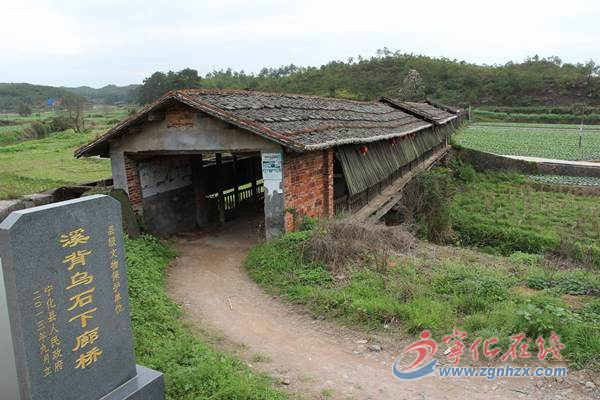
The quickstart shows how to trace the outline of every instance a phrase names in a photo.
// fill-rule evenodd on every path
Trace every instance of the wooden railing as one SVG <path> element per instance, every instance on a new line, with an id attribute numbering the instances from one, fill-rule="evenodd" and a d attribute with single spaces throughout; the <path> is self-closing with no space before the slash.
<path id="1" fill-rule="evenodd" d="M 246 204 L 254 201 L 255 202 L 261 201 L 264 195 L 264 187 L 262 183 L 258 183 L 254 188 L 251 186 L 238 190 L 238 199 L 239 201 L 238 206 Z M 236 209 L 235 191 L 230 189 L 223 195 L 224 207 L 225 211 L 230 211 Z M 218 199 L 219 195 L 217 192 L 207 196 L 209 202 L 213 204 L 214 208 L 218 210 Z M 256 190 L 256 198 L 254 195 L 254 190 Z"/>

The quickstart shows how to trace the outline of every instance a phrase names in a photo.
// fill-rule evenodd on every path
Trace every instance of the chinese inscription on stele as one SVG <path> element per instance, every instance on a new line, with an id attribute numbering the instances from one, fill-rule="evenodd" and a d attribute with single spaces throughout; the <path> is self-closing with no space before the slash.
<path id="1" fill-rule="evenodd" d="M 0 335 L 11 335 L 14 349 L 14 366 L 18 380 L 20 400 L 70 400 L 89 399 L 116 400 L 142 394 L 144 399 L 164 399 L 164 382 L 160 373 L 136 365 L 133 350 L 120 204 L 110 196 L 96 195 L 69 201 L 14 212 L 0 224 L 0 258 L 5 286 L 7 311 L 10 322 L 10 332 L 0 332 Z"/>

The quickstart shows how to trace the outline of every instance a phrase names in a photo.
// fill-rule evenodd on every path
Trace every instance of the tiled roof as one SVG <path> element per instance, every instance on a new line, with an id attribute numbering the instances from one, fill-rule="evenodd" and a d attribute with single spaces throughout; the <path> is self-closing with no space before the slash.
<path id="1" fill-rule="evenodd" d="M 430 103 L 413 102 L 403 101 L 391 98 L 383 98 L 382 101 L 398 108 L 412 115 L 430 122 L 436 125 L 442 125 L 458 117 L 455 114 L 451 113 L 440 107 L 436 107 Z"/>
<path id="2" fill-rule="evenodd" d="M 144 122 L 148 114 L 172 102 L 181 102 L 233 125 L 297 151 L 309 151 L 343 144 L 370 142 L 404 135 L 431 127 L 433 122 L 415 115 L 387 102 L 365 102 L 313 96 L 247 91 L 190 89 L 169 92 L 158 100 L 146 107 L 140 112 L 117 125 L 96 140 L 82 147 L 75 152 L 76 157 L 87 155 L 105 154 L 108 147 L 108 140 L 126 134 L 131 127 Z M 416 104 L 434 118 L 448 113 L 424 103 L 409 103 Z"/>

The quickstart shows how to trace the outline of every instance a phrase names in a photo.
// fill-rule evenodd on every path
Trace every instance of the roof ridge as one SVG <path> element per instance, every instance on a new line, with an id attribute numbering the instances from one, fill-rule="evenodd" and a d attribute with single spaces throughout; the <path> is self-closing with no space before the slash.
<path id="1" fill-rule="evenodd" d="M 223 89 L 201 88 L 189 88 L 185 89 L 176 89 L 167 93 L 176 92 L 188 92 L 192 93 L 215 94 L 254 94 L 268 96 L 288 97 L 293 98 L 298 97 L 302 98 L 317 99 L 354 103 L 363 105 L 366 104 L 379 104 L 379 100 L 357 100 L 309 94 L 298 93 L 276 92 L 262 91 L 239 89 Z"/>
<path id="2" fill-rule="evenodd" d="M 294 131 L 290 131 L 287 135 L 292 136 L 316 132 L 315 133 L 323 132 L 328 130 L 337 129 L 379 129 L 383 127 L 376 125 L 345 125 L 329 125 L 318 128 Z M 432 124 L 424 121 L 419 120 L 407 123 L 385 126 L 385 128 L 391 128 L 393 129 L 408 125 L 419 123 L 424 124 L 423 129 L 432 126 Z"/>
<path id="3" fill-rule="evenodd" d="M 344 108 L 337 108 L 333 109 L 323 108 L 308 107 L 286 106 L 278 106 L 270 107 L 264 106 L 259 108 L 245 107 L 236 108 L 235 111 L 252 110 L 263 110 L 284 109 L 297 110 L 320 111 L 333 111 L 331 112 L 339 111 L 343 111 L 354 112 L 362 114 L 385 115 L 394 113 L 395 112 L 402 112 L 402 110 L 395 109 L 390 107 L 391 111 L 382 112 L 380 113 L 368 111 L 360 111 Z M 365 104 L 370 104 L 368 103 L 362 103 Z M 374 103 L 377 104 L 382 104 L 380 103 Z"/>

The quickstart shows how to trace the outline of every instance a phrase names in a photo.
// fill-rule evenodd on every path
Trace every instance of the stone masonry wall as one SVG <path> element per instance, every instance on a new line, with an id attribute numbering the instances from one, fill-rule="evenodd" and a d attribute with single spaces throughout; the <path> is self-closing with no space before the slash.
<path id="1" fill-rule="evenodd" d="M 289 232 L 294 230 L 303 216 L 316 217 L 333 217 L 333 149 L 303 153 L 286 153 L 284 157 L 284 186 L 285 220 L 285 231 Z M 294 212 L 298 218 L 294 220 Z M 292 212 L 286 211 L 291 209 L 296 210 Z"/>

